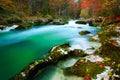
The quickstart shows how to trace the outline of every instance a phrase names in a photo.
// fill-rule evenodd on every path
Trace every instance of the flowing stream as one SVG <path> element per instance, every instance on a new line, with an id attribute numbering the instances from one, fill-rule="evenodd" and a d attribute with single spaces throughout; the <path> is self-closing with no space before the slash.
<path id="1" fill-rule="evenodd" d="M 75 49 L 82 49 L 87 51 L 87 48 L 90 48 L 91 46 L 97 48 L 100 44 L 92 42 L 89 42 L 88 39 L 91 36 L 95 35 L 99 31 L 97 28 L 87 25 L 75 24 L 75 20 L 70 20 L 68 24 L 64 25 L 49 25 L 39 26 L 35 26 L 31 29 L 27 30 L 15 30 L 4 32 L 1 31 L 0 34 L 0 80 L 7 80 L 14 75 L 19 72 L 26 66 L 31 62 L 33 61 L 41 58 L 47 54 L 53 46 L 67 42 L 68 42 L 71 44 L 71 48 Z M 63 75 L 63 71 L 59 68 L 59 64 L 57 68 L 57 66 L 53 66 L 49 67 L 45 70 L 42 73 L 36 80 L 45 80 L 73 80 L 72 78 L 74 78 L 74 80 L 76 80 L 80 79 L 74 76 L 68 77 Z M 71 59 L 69 60 L 64 62 L 60 67 L 68 66 L 68 67 L 72 65 L 76 60 L 75 59 Z M 87 30 L 91 32 L 92 33 L 84 36 L 79 35 L 79 32 L 84 30 Z M 89 50 L 88 52 L 90 52 Z M 56 78 L 57 76 L 57 79 Z"/>

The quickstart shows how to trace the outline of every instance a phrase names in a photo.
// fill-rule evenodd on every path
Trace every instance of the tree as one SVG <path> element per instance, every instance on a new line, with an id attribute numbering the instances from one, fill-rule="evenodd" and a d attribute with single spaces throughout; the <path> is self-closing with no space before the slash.
<path id="1" fill-rule="evenodd" d="M 120 0 L 82 0 L 81 2 L 81 6 L 80 6 L 82 10 L 81 11 L 81 16 L 84 17 L 89 17 L 93 16 L 91 17 L 98 16 L 110 17 L 111 20 L 112 18 L 112 20 L 117 18 L 118 19 L 119 18 L 120 20 L 120 13 L 119 15 L 120 11 Z"/>
<path id="2" fill-rule="evenodd" d="M 104 3 L 102 5 L 102 14 L 103 12 L 104 16 L 109 17 L 113 20 L 113 19 L 117 19 L 115 18 L 119 16 L 120 18 L 120 13 L 119 15 L 120 11 L 120 0 L 104 0 Z"/>
<path id="3" fill-rule="evenodd" d="M 101 0 L 83 0 L 81 1 L 81 4 L 80 6 L 82 10 L 81 10 L 81 15 L 84 15 L 86 13 L 86 15 L 84 17 L 90 17 L 90 16 L 93 16 L 96 15 L 100 10 L 101 9 Z M 86 12 L 87 12 L 87 13 Z"/>
<path id="4" fill-rule="evenodd" d="M 80 12 L 80 2 L 79 1 L 75 1 L 71 0 L 67 3 L 69 4 L 69 9 L 68 7 L 69 12 L 69 16 L 70 16 L 74 18 L 79 18 Z"/>
<path id="5" fill-rule="evenodd" d="M 34 16 L 38 14 L 44 15 L 48 15 L 47 14 L 54 16 L 55 17 L 59 16 L 57 17 L 62 17 L 66 18 L 71 16 L 73 17 L 77 17 L 75 18 L 79 17 L 80 7 L 79 7 L 80 5 L 79 4 L 80 0 L 0 0 L 0 7 L 12 13 L 24 18 L 26 16 Z"/>

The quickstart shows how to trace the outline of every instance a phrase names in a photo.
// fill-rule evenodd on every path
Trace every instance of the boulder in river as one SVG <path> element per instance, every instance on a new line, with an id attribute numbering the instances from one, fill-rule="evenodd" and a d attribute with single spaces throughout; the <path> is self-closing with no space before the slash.
<path id="1" fill-rule="evenodd" d="M 0 25 L 0 30 L 3 30 L 4 28 L 4 26 L 2 25 Z"/>
<path id="2" fill-rule="evenodd" d="M 90 32 L 86 30 L 84 31 L 79 32 L 80 35 L 85 35 L 90 34 Z"/>
<path id="3" fill-rule="evenodd" d="M 76 24 L 87 24 L 87 21 L 83 20 L 79 20 L 81 21 L 76 21 Z"/>

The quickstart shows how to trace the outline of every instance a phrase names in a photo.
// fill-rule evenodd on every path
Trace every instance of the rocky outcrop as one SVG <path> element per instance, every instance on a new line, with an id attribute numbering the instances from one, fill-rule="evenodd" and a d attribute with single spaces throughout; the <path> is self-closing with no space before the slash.
<path id="1" fill-rule="evenodd" d="M 52 23 L 51 21 L 50 24 L 57 25 L 63 25 L 68 23 L 68 21 L 61 19 L 53 19 Z"/>
<path id="2" fill-rule="evenodd" d="M 48 19 L 44 18 L 42 19 L 38 19 L 33 22 L 34 24 L 34 26 L 36 26 L 48 24 L 54 20 L 52 18 Z"/>
<path id="3" fill-rule="evenodd" d="M 33 26 L 37 26 L 49 24 L 56 25 L 63 25 L 69 23 L 67 21 L 60 19 L 56 19 L 48 18 L 50 19 L 45 18 L 42 18 L 38 19 L 33 19 L 25 21 L 19 24 L 19 27 L 15 28 L 19 30 L 22 29 L 27 29 L 32 27 Z"/>
<path id="4" fill-rule="evenodd" d="M 42 68 L 43 69 L 49 65 L 58 63 L 60 60 L 63 60 L 69 57 L 74 56 L 78 56 L 76 57 L 81 56 L 85 56 L 85 55 L 84 51 L 80 50 L 72 50 L 68 49 L 70 48 L 70 45 L 68 43 L 64 43 L 66 44 L 59 45 L 52 48 L 50 52 L 46 57 L 39 60 L 37 60 L 31 63 L 26 67 L 19 73 L 10 79 L 11 80 L 30 80 L 34 79 L 34 78 L 41 70 L 42 72 Z"/>
<path id="5" fill-rule="evenodd" d="M 40 18 L 31 18 L 24 20 L 23 20 L 19 17 L 18 16 L 14 16 L 14 17 L 5 18 L 5 19 L 0 17 L 1 22 L 0 23 L 2 25 L 6 24 L 7 25 L 11 25 L 15 24 L 20 25 L 15 29 L 19 30 L 24 29 L 28 29 L 32 27 L 33 26 L 37 26 L 49 24 L 56 25 L 63 25 L 68 23 L 68 21 L 63 19 L 54 19 L 50 16 L 46 16 L 48 17 L 44 16 Z M 4 28 L 0 26 L 1 31 L 2 29 Z"/>
<path id="6" fill-rule="evenodd" d="M 97 17 L 99 18 L 92 18 L 80 20 L 76 21 L 77 24 L 87 24 L 87 23 L 91 26 L 96 26 L 94 27 L 99 26 L 100 26 L 104 20 L 102 17 Z"/>
<path id="7" fill-rule="evenodd" d="M 40 18 L 42 19 L 33 19 L 25 21 L 24 21 L 21 23 L 19 25 L 16 29 L 20 30 L 23 29 L 28 29 L 32 27 L 33 26 L 37 26 L 49 24 L 51 21 L 52 23 L 52 19 Z"/>

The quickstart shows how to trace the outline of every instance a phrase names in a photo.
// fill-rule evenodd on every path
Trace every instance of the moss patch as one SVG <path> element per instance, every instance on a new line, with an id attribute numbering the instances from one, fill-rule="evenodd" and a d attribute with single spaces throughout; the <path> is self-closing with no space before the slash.
<path id="1" fill-rule="evenodd" d="M 105 68 L 100 66 L 99 64 L 93 62 L 87 61 L 89 62 L 84 62 L 86 61 L 79 59 L 81 60 L 77 61 L 77 63 L 72 67 L 71 68 L 71 72 L 76 75 L 82 77 L 86 77 L 87 76 L 92 78 L 96 78 L 96 75 L 102 73 L 103 72 Z"/>

